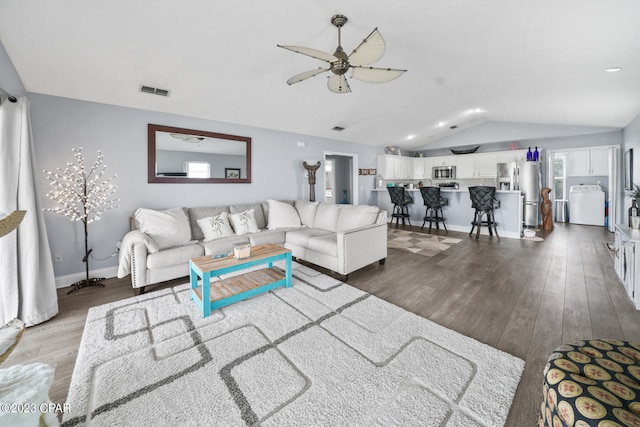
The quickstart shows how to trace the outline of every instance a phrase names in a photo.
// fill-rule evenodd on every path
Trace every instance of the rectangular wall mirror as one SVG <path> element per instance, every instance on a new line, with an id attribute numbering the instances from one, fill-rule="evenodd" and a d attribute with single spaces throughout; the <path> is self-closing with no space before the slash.
<path id="1" fill-rule="evenodd" d="M 149 124 L 148 129 L 148 183 L 251 183 L 251 138 L 247 137 Z"/>

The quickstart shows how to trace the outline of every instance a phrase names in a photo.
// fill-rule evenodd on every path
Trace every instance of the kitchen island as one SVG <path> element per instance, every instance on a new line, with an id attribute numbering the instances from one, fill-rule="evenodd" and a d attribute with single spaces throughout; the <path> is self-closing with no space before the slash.
<path id="1" fill-rule="evenodd" d="M 506 191 L 496 190 L 496 198 L 500 204 L 499 208 L 495 209 L 495 219 L 499 236 L 509 238 L 521 238 L 523 211 L 523 199 L 520 191 Z M 471 206 L 471 200 L 467 189 L 455 189 L 441 188 L 441 196 L 448 199 L 448 205 L 442 207 L 445 223 L 448 230 L 464 232 L 468 233 L 471 229 L 471 223 L 474 217 L 474 210 Z M 408 205 L 408 209 L 412 225 L 422 226 L 424 220 L 426 209 L 419 189 L 405 189 L 412 195 L 414 202 Z M 381 188 L 373 190 L 377 197 L 377 204 L 379 208 L 387 211 L 390 220 L 393 208 L 387 188 Z M 481 227 L 481 234 L 488 234 L 487 227 Z M 427 222 L 424 227 L 429 227 Z"/>

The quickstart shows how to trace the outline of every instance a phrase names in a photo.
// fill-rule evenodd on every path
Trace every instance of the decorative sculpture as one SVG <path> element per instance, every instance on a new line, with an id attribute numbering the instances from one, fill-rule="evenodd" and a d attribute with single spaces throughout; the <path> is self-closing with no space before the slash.
<path id="1" fill-rule="evenodd" d="M 86 264 L 86 278 L 72 285 L 72 289 L 68 293 L 88 286 L 104 286 L 98 278 L 89 279 L 89 257 L 92 251 L 88 246 L 88 224 L 99 219 L 105 211 L 118 207 L 115 203 L 120 199 L 109 199 L 117 187 L 110 182 L 118 175 L 103 179 L 106 167 L 103 162 L 103 156 L 98 150 L 98 158 L 92 168 L 87 171 L 84 166 L 84 158 L 81 147 L 73 150 L 76 163 L 67 163 L 65 170 L 58 168 L 55 172 L 45 171 L 46 177 L 54 188 L 45 196 L 61 205 L 54 208 L 49 208 L 45 210 L 66 216 L 73 221 L 82 221 L 84 225 L 85 243 L 85 255 L 82 261 Z"/>
<path id="2" fill-rule="evenodd" d="M 541 205 L 542 223 L 542 230 L 549 231 L 553 229 L 552 208 L 552 203 L 549 197 L 549 193 L 551 192 L 551 188 L 545 187 L 541 191 L 541 195 L 543 200 Z"/>
<path id="3" fill-rule="evenodd" d="M 315 193 L 316 173 L 317 169 L 320 167 L 321 163 L 319 160 L 316 165 L 309 165 L 306 161 L 302 163 L 304 167 L 308 172 L 308 180 L 310 187 L 310 201 L 315 203 Z"/>

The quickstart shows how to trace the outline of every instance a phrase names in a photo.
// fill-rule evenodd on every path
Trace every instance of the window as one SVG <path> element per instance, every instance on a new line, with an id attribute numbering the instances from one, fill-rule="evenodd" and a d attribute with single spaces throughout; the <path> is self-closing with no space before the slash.
<path id="1" fill-rule="evenodd" d="M 187 178 L 210 178 L 210 164 L 207 162 L 185 162 L 185 169 L 187 173 Z"/>
<path id="2" fill-rule="evenodd" d="M 553 195 L 554 199 L 566 199 L 566 175 L 567 157 L 567 153 L 553 153 Z"/>

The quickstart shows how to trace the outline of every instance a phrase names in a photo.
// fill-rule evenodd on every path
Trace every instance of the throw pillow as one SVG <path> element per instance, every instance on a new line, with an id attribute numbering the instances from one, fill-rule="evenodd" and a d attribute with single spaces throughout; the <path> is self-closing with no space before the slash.
<path id="1" fill-rule="evenodd" d="M 295 207 L 300 217 L 302 224 L 307 227 L 312 228 L 318 207 L 319 203 L 317 202 L 310 202 L 302 200 L 295 200 Z"/>
<path id="2" fill-rule="evenodd" d="M 269 207 L 268 225 L 267 229 L 272 230 L 283 228 L 298 228 L 302 226 L 299 214 L 294 207 L 290 204 L 269 199 L 268 201 Z"/>
<path id="3" fill-rule="evenodd" d="M 197 222 L 203 233 L 205 242 L 224 237 L 233 235 L 234 234 L 229 221 L 227 212 L 222 212 L 221 214 L 214 216 L 198 219 Z"/>
<path id="4" fill-rule="evenodd" d="M 191 232 L 188 218 L 183 208 L 176 208 L 160 211 L 150 209 L 140 208 L 135 212 L 134 217 L 138 224 L 138 229 L 142 232 L 146 234 L 157 243 L 159 249 L 163 249 L 188 244 L 191 239 Z"/>
<path id="5" fill-rule="evenodd" d="M 235 213 L 229 214 L 229 219 L 232 227 L 236 235 L 241 235 L 249 233 L 255 233 L 260 231 L 257 225 L 257 222 L 255 216 L 255 209 L 250 209 L 242 212 Z"/>

